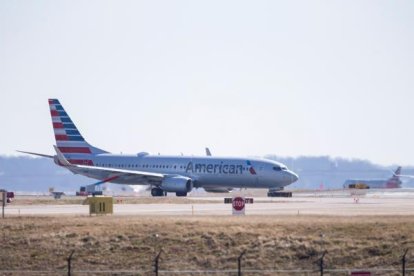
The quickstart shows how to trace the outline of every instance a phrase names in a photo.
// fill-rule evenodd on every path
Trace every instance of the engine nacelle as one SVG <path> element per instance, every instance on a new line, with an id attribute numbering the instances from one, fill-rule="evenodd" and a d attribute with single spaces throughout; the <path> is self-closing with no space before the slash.
<path id="1" fill-rule="evenodd" d="M 193 183 L 191 179 L 186 177 L 179 176 L 175 176 L 173 177 L 168 177 L 164 179 L 160 186 L 161 189 L 167 192 L 187 193 L 191 191 L 193 187 Z"/>

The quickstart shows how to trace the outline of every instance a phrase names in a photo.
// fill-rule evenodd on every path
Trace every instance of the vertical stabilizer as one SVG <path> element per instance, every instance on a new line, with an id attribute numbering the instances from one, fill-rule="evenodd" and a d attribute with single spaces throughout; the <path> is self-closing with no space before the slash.
<path id="1" fill-rule="evenodd" d="M 402 183 L 400 179 L 401 171 L 401 166 L 399 166 L 395 172 L 394 172 L 392 177 L 386 182 L 386 188 L 400 188 Z"/>
<path id="2" fill-rule="evenodd" d="M 397 177 L 399 179 L 400 174 L 401 176 L 401 166 L 399 166 L 395 172 L 394 171 L 393 177 Z"/>
<path id="3" fill-rule="evenodd" d="M 65 111 L 63 107 L 57 99 L 49 99 L 49 105 L 51 114 L 54 133 L 57 147 L 66 159 L 72 164 L 93 165 L 93 157 L 94 155 L 107 152 L 88 144 L 74 124 L 67 113 Z"/>

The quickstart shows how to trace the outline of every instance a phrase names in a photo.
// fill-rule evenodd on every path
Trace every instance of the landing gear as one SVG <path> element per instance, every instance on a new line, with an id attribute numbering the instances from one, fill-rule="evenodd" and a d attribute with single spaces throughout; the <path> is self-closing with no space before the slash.
<path id="1" fill-rule="evenodd" d="M 151 194 L 154 198 L 155 197 L 167 196 L 167 192 L 166 192 L 159 188 L 152 188 L 151 190 Z"/>
<path id="2" fill-rule="evenodd" d="M 267 195 L 269 196 L 267 197 L 292 197 L 292 192 L 275 192 L 277 191 L 271 192 L 269 191 Z"/>
<path id="3" fill-rule="evenodd" d="M 167 196 L 167 192 L 162 189 L 158 187 L 155 187 L 151 189 L 151 195 L 154 197 L 158 197 Z M 185 197 L 187 196 L 187 192 L 176 192 L 176 196 L 179 197 Z"/>
<path id="4" fill-rule="evenodd" d="M 277 188 L 275 189 L 269 189 L 267 196 L 270 197 L 292 197 L 292 192 L 287 192 L 283 191 L 283 188 Z"/>

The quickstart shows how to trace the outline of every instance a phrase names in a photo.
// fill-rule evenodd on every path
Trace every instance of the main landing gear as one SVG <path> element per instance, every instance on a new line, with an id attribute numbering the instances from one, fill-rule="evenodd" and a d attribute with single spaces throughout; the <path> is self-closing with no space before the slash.
<path id="1" fill-rule="evenodd" d="M 160 197 L 167 196 L 167 192 L 161 189 L 161 188 L 156 187 L 151 189 L 151 195 L 154 197 Z M 187 196 L 187 192 L 176 192 L 176 196 L 179 197 L 185 197 Z"/>
<path id="2" fill-rule="evenodd" d="M 154 198 L 155 197 L 167 196 L 167 192 L 166 192 L 159 188 L 152 188 L 151 190 L 151 194 Z"/>

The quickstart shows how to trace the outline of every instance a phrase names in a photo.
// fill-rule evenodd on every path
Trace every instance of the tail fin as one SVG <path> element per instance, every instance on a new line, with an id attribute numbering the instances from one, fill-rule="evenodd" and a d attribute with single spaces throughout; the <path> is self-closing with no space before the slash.
<path id="1" fill-rule="evenodd" d="M 393 172 L 393 177 L 395 177 L 399 178 L 399 177 L 401 174 L 401 167 L 400 165 L 394 173 Z"/>
<path id="2" fill-rule="evenodd" d="M 401 171 L 401 167 L 398 167 L 396 171 L 394 172 L 392 177 L 386 182 L 386 187 L 389 188 L 400 188 L 402 183 L 402 181 L 400 179 Z"/>
<path id="3" fill-rule="evenodd" d="M 49 99 L 49 104 L 52 120 L 56 143 L 59 150 L 68 161 L 73 164 L 93 165 L 92 157 L 97 154 L 106 153 L 108 152 L 92 146 L 88 143 L 87 143 L 74 124 L 60 103 L 57 99 Z"/>

